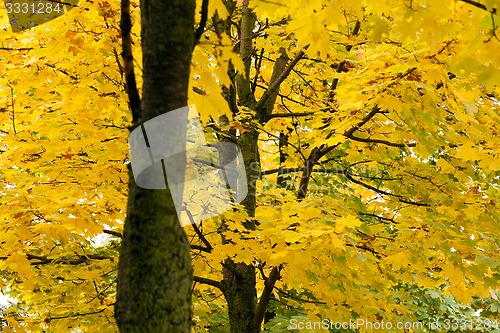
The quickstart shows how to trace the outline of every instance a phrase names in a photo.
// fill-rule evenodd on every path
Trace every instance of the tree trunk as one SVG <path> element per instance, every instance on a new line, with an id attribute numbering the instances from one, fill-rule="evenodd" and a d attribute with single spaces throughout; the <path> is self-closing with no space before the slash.
<path id="1" fill-rule="evenodd" d="M 262 319 L 257 317 L 256 270 L 254 264 L 236 263 L 229 259 L 224 262 L 223 273 L 223 281 L 224 293 L 228 306 L 231 333 L 260 333 Z M 260 110 L 256 110 L 256 101 L 251 86 L 250 74 L 251 58 L 254 49 L 252 39 L 256 16 L 249 7 L 249 0 L 242 0 L 242 13 L 240 25 L 240 56 L 245 65 L 245 73 L 238 74 L 235 78 L 237 92 L 240 104 L 256 111 L 258 120 L 264 124 L 272 110 L 279 90 L 268 93 L 268 98 Z M 259 132 L 253 128 L 242 132 L 237 142 L 241 149 L 247 178 L 248 195 L 241 203 L 252 220 L 242 223 L 245 228 L 255 230 L 257 221 L 255 220 L 256 202 L 256 183 L 260 175 L 260 161 L 258 143 Z M 281 56 L 277 59 L 272 76 L 271 81 L 276 80 L 281 73 L 288 59 L 285 49 L 281 49 Z M 259 304 L 260 311 L 267 306 L 269 299 L 265 303 Z"/>
<path id="2" fill-rule="evenodd" d="M 260 328 L 255 325 L 254 320 L 256 309 L 256 277 L 255 268 L 252 264 L 239 263 L 235 263 L 229 257 L 224 261 L 223 276 L 222 284 L 224 288 L 224 295 L 227 302 L 231 333 L 256 333 L 260 332 Z"/>
<path id="3" fill-rule="evenodd" d="M 170 190 L 152 190 L 140 188 L 136 185 L 132 174 L 130 174 L 128 207 L 120 254 L 115 315 L 121 333 L 160 333 L 190 332 L 192 310 L 191 305 L 192 271 L 189 245 L 184 231 L 180 226 Z M 194 42 L 194 22 L 195 0 L 140 0 L 141 12 L 143 64 L 143 93 L 139 115 L 136 125 L 175 109 L 186 106 L 191 56 Z M 177 140 L 176 144 L 186 145 L 184 138 L 165 138 L 165 140 Z"/>
<path id="4" fill-rule="evenodd" d="M 224 262 L 222 283 L 225 297 L 228 305 L 228 309 L 231 333 L 256 333 L 260 332 L 260 324 L 258 327 L 254 321 L 257 306 L 256 283 L 256 271 L 253 264 L 237 263 L 228 258 Z M 249 216 L 253 218 L 255 216 L 256 202 L 256 182 L 260 175 L 260 166 L 258 148 L 258 132 L 254 130 L 250 130 L 243 133 L 239 139 L 238 143 L 242 151 L 247 179 L 248 191 L 248 195 L 241 203 L 245 208 Z M 255 220 L 243 222 L 246 229 L 255 229 Z"/>

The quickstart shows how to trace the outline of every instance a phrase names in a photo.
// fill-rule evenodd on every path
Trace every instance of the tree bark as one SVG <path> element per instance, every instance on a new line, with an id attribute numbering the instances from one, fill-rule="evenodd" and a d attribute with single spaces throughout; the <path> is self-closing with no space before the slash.
<path id="1" fill-rule="evenodd" d="M 170 190 L 150 190 L 137 187 L 130 172 L 129 189 L 129 198 L 120 255 L 115 316 L 121 333 L 160 333 L 190 332 L 192 311 L 191 304 L 192 270 L 189 246 L 184 230 L 180 226 Z M 143 66 L 143 92 L 140 113 L 134 126 L 170 111 L 187 105 L 187 96 L 191 56 L 194 43 L 194 24 L 195 0 L 140 0 L 141 11 Z M 168 140 L 178 140 L 178 144 L 186 144 L 182 138 L 164 138 Z"/>
<path id="2" fill-rule="evenodd" d="M 260 332 L 260 325 L 256 325 L 254 318 L 256 314 L 257 301 L 256 288 L 256 273 L 254 264 L 236 263 L 228 257 L 224 262 L 222 283 L 225 297 L 228 305 L 228 309 L 231 333 L 256 333 Z M 249 130 L 241 135 L 237 143 L 241 147 L 247 179 L 248 191 L 247 197 L 241 203 L 252 220 L 243 222 L 244 227 L 248 229 L 255 229 L 255 220 L 254 220 L 256 205 L 256 182 L 260 175 L 260 167 L 257 142 L 258 138 L 258 132 L 254 130 Z"/>

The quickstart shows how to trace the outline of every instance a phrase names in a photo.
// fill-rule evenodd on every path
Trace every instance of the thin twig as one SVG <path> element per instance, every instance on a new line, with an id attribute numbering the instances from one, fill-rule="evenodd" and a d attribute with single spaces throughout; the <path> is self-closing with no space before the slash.
<path id="1" fill-rule="evenodd" d="M 43 255 L 27 254 L 26 257 L 29 261 L 33 260 L 30 265 L 35 265 L 52 264 L 50 263 L 59 264 L 78 265 L 86 262 L 90 260 L 114 260 L 114 257 L 107 256 L 94 254 L 84 255 L 78 255 L 73 258 L 49 258 Z M 5 260 L 9 258 L 9 256 L 0 257 L 0 260 Z"/>
<path id="2" fill-rule="evenodd" d="M 51 320 L 55 320 L 62 319 L 73 318 L 83 316 L 92 315 L 101 313 L 105 311 L 105 308 L 102 309 L 90 312 L 84 313 L 69 314 L 65 315 L 57 316 L 52 317 L 51 315 L 49 318 Z"/>
<path id="3" fill-rule="evenodd" d="M 18 48 L 4 47 L 0 47 L 0 50 L 9 51 L 22 51 L 33 50 L 33 48 L 31 47 Z"/>
<path id="4" fill-rule="evenodd" d="M 190 221 L 192 226 L 199 238 L 206 247 L 206 248 L 209 252 L 213 250 L 213 247 L 205 237 L 202 232 L 197 226 L 190 211 L 188 209 L 184 209 L 186 212 Z"/>
<path id="5" fill-rule="evenodd" d="M 280 172 L 280 173 L 284 174 L 296 172 L 301 172 L 305 170 L 305 167 L 298 167 L 296 168 L 282 168 L 267 170 L 261 172 L 261 175 L 268 175 Z M 314 169 L 310 172 L 324 173 L 343 174 L 344 174 L 346 170 L 342 169 Z"/>
<path id="6" fill-rule="evenodd" d="M 431 205 L 426 203 L 413 201 L 405 199 L 400 195 L 382 190 L 378 188 L 368 184 L 360 181 L 356 179 L 351 175 L 349 171 L 348 171 L 343 175 L 345 175 L 347 179 L 356 184 L 362 186 L 375 192 L 379 194 L 390 196 L 397 198 L 399 202 L 405 203 L 417 206 L 425 206 L 427 207 Z"/>
<path id="7" fill-rule="evenodd" d="M 314 112 L 302 112 L 298 113 L 298 112 L 296 113 L 279 113 L 271 114 L 267 116 L 267 119 L 277 118 L 288 117 L 302 117 L 312 115 L 316 113 Z"/>
<path id="8" fill-rule="evenodd" d="M 13 88 L 9 83 L 9 85 L 11 92 L 11 97 L 12 115 L 12 121 L 14 134 L 18 134 L 17 133 L 15 125 L 15 115 L 14 98 L 14 92 Z"/>
<path id="9" fill-rule="evenodd" d="M 275 286 L 274 289 L 275 289 L 284 296 L 291 299 L 301 302 L 315 304 L 321 304 L 325 305 L 327 304 L 326 302 L 318 301 L 313 301 L 304 299 L 291 295 L 290 293 L 283 290 L 282 289 Z"/>

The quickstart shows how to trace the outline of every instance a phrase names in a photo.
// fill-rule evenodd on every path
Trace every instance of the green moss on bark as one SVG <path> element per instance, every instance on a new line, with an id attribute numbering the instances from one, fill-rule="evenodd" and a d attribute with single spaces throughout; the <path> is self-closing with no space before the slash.
<path id="1" fill-rule="evenodd" d="M 189 245 L 185 234 L 179 223 L 170 190 L 149 190 L 139 188 L 135 185 L 133 175 L 130 175 L 128 208 L 120 254 L 117 294 L 115 316 L 121 333 L 190 333 L 192 311 L 191 306 L 192 271 Z M 186 106 L 191 56 L 194 42 L 194 22 L 195 0 L 141 0 L 143 67 L 143 93 L 138 123 L 145 121 L 180 107 Z M 178 144 L 186 144 L 178 138 L 164 138 L 168 140 L 179 140 Z"/>

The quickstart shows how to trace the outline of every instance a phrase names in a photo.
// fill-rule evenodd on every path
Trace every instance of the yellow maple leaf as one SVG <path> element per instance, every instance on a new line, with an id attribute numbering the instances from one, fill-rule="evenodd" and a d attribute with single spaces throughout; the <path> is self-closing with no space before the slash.
<path id="1" fill-rule="evenodd" d="M 335 221 L 335 231 L 340 232 L 348 228 L 354 228 L 359 226 L 363 223 L 355 216 L 349 214 L 349 215 L 339 218 Z"/>

